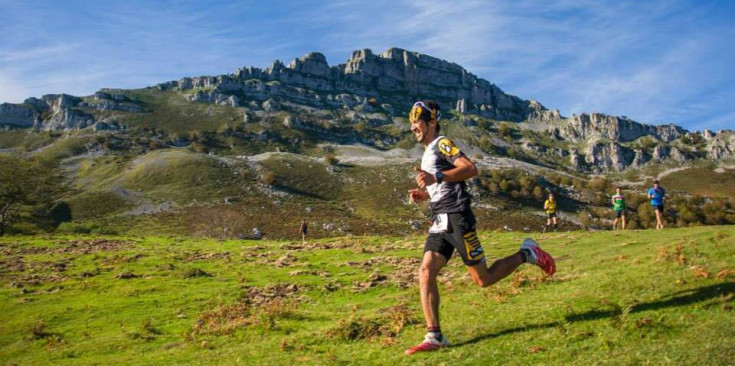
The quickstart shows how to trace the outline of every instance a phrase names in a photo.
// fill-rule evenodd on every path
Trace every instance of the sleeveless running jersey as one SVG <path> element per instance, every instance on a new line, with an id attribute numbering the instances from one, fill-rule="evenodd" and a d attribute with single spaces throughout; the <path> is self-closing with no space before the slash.
<path id="1" fill-rule="evenodd" d="M 463 180 L 459 182 L 449 182 L 435 183 L 426 187 L 430 197 L 430 207 L 433 213 L 437 214 L 442 213 L 466 212 L 470 207 L 471 197 L 466 189 L 466 184 Z M 454 162 L 461 157 L 466 157 L 454 143 L 448 138 L 444 136 L 439 136 L 427 146 L 423 155 L 421 163 L 421 169 L 433 175 L 438 171 L 443 171 L 455 168 Z"/>

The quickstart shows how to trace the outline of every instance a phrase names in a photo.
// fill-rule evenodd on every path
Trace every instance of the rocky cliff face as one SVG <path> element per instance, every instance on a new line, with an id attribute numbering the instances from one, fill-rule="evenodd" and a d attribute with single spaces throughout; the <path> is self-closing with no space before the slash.
<path id="1" fill-rule="evenodd" d="M 687 131 L 680 127 L 672 124 L 655 126 L 642 124 L 631 120 L 620 117 L 596 114 L 584 114 L 576 115 L 565 120 L 565 124 L 559 130 L 560 135 L 566 139 L 576 142 L 593 139 L 608 139 L 614 142 L 630 142 L 644 136 L 651 136 L 661 141 L 668 142 L 675 140 L 684 135 Z"/>
<path id="2" fill-rule="evenodd" d="M 111 111 L 116 110 L 131 113 L 137 113 L 145 111 L 141 103 L 133 100 L 121 93 L 110 93 L 103 91 L 99 91 L 91 97 L 82 98 L 65 94 L 53 94 L 45 95 L 40 98 L 28 98 L 21 104 L 14 104 L 6 103 L 0 104 L 0 125 L 24 128 L 34 128 L 42 130 L 58 130 L 81 129 L 89 127 L 95 124 L 98 118 L 88 111 L 92 110 L 103 111 Z"/>
<path id="3" fill-rule="evenodd" d="M 234 74 L 228 75 L 186 78 L 157 85 L 161 90 L 178 90 L 182 91 L 200 88 L 207 90 L 195 93 L 191 100 L 258 108 L 258 104 L 246 103 L 244 101 L 256 101 L 261 103 L 269 99 L 287 101 L 319 108 L 354 108 L 356 104 L 366 104 L 369 99 L 374 98 L 382 104 L 402 110 L 416 100 L 422 98 L 432 98 L 446 106 L 459 106 L 464 113 L 478 114 L 490 119 L 518 121 L 534 118 L 559 118 L 558 111 L 549 111 L 537 102 L 523 100 L 515 96 L 506 94 L 496 86 L 468 72 L 459 65 L 415 52 L 392 48 L 378 55 L 367 49 L 355 51 L 344 64 L 329 66 L 321 53 L 310 53 L 294 60 L 286 66 L 280 60 L 263 70 L 251 67 L 238 69 Z"/>
<path id="4" fill-rule="evenodd" d="M 631 167 L 638 167 L 650 162 L 681 161 L 697 158 L 718 160 L 735 158 L 735 134 L 728 132 L 689 132 L 675 125 L 651 126 L 624 118 L 595 113 L 562 117 L 558 110 L 550 110 L 534 100 L 525 100 L 505 93 L 495 85 L 470 73 L 459 65 L 426 55 L 393 47 L 378 55 L 367 49 L 354 51 L 344 64 L 330 66 L 321 53 L 309 53 L 286 64 L 276 60 L 268 68 L 242 67 L 230 75 L 189 77 L 156 85 L 157 90 L 177 93 L 194 103 L 212 103 L 245 110 L 244 121 L 248 116 L 285 110 L 296 114 L 283 124 L 289 128 L 306 129 L 311 125 L 303 123 L 295 111 L 311 111 L 311 118 L 330 119 L 330 111 L 343 111 L 342 116 L 356 125 L 361 120 L 373 128 L 393 124 L 393 117 L 405 115 L 412 102 L 426 98 L 437 100 L 444 109 L 446 119 L 451 119 L 449 108 L 460 112 L 456 122 L 478 133 L 491 133 L 478 130 L 477 116 L 488 120 L 521 122 L 525 127 L 548 135 L 555 143 L 545 146 L 537 141 L 525 139 L 515 143 L 503 140 L 503 150 L 516 145 L 533 156 L 544 156 L 569 162 L 572 169 L 587 171 L 618 171 Z M 0 126 L 49 130 L 79 129 L 94 126 L 95 130 L 124 130 L 108 112 L 139 113 L 148 111 L 148 106 L 127 96 L 124 91 L 102 90 L 93 95 L 82 98 L 64 94 L 30 98 L 20 104 L 0 104 Z M 328 116 L 318 116 L 314 111 L 324 111 Z"/>

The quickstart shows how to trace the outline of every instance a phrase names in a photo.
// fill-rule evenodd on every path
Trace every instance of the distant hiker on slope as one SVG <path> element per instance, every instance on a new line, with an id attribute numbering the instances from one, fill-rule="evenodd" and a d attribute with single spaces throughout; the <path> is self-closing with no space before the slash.
<path id="1" fill-rule="evenodd" d="M 613 209 L 615 216 L 613 224 L 613 230 L 617 230 L 618 219 L 622 219 L 622 230 L 625 230 L 626 226 L 625 206 L 625 202 L 624 197 L 621 192 L 621 187 L 616 187 L 616 194 L 612 197 L 612 201 Z"/>
<path id="2" fill-rule="evenodd" d="M 649 189 L 648 193 L 648 197 L 653 208 L 655 212 L 657 224 L 656 225 L 656 229 L 663 229 L 664 227 L 662 219 L 664 208 L 665 195 L 665 191 L 659 184 L 659 180 L 653 180 L 653 187 Z"/>
<path id="3" fill-rule="evenodd" d="M 423 342 L 405 351 L 408 355 L 423 351 L 431 351 L 449 346 L 449 342 L 440 330 L 439 311 L 439 293 L 437 283 L 437 277 L 456 249 L 466 266 L 472 279 L 478 285 L 484 287 L 492 285 L 510 274 L 523 263 L 530 263 L 538 266 L 550 276 L 555 272 L 555 263 L 552 257 L 541 249 L 535 241 L 529 238 L 523 241 L 519 251 L 507 257 L 497 260 L 488 268 L 484 252 L 476 233 L 474 216 L 470 206 L 470 196 L 467 190 L 465 181 L 477 175 L 477 169 L 474 164 L 449 138 L 439 135 L 440 108 L 434 101 L 421 101 L 414 104 L 409 116 L 412 131 L 425 149 L 421 164 L 421 170 L 415 169 L 417 173 L 416 180 L 419 189 L 409 190 L 409 197 L 412 202 L 429 201 L 434 220 L 424 245 L 423 259 L 419 271 L 419 278 L 421 303 L 428 330 Z"/>
<path id="4" fill-rule="evenodd" d="M 306 244 L 306 238 L 308 229 L 308 225 L 306 221 L 307 220 L 302 220 L 302 222 L 299 228 L 299 233 L 301 234 L 302 238 L 302 243 L 305 244 Z"/>

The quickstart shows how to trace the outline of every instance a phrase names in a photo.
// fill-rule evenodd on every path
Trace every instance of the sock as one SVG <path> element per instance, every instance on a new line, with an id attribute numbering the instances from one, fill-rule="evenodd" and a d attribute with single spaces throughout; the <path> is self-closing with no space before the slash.
<path id="1" fill-rule="evenodd" d="M 428 333 L 432 334 L 432 336 L 436 339 L 441 341 L 442 339 L 442 335 L 441 330 L 439 326 L 435 326 L 437 327 L 428 327 Z"/>

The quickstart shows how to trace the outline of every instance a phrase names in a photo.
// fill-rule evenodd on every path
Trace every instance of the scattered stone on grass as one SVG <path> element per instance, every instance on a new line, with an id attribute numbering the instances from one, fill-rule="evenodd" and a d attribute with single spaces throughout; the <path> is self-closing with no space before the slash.
<path id="1" fill-rule="evenodd" d="M 198 268 L 191 268 L 186 270 L 182 273 L 182 277 L 186 279 L 190 278 L 201 277 L 211 277 L 212 275 Z"/>
<path id="2" fill-rule="evenodd" d="M 352 340 L 382 338 L 380 342 L 385 345 L 389 345 L 395 343 L 385 338 L 393 338 L 397 336 L 407 324 L 414 324 L 418 322 L 415 310 L 410 309 L 404 304 L 400 304 L 393 307 L 385 308 L 377 310 L 377 315 L 371 316 L 365 316 L 357 318 L 354 313 L 355 309 L 348 319 L 341 319 L 337 325 L 325 333 L 328 338 L 336 338 L 344 340 Z"/>
<path id="3" fill-rule="evenodd" d="M 696 278 L 706 278 L 708 279 L 712 277 L 711 273 L 704 268 L 704 267 L 697 265 L 693 266 L 690 266 L 689 269 L 693 272 L 693 276 Z"/>
<path id="4" fill-rule="evenodd" d="M 718 279 L 723 279 L 730 276 L 735 276 L 735 270 L 730 269 L 726 269 L 717 273 L 717 274 L 715 277 Z"/>
<path id="5" fill-rule="evenodd" d="M 210 260 L 214 259 L 223 260 L 227 262 L 230 260 L 230 252 L 222 252 L 202 253 L 198 250 L 191 254 L 186 257 L 186 261 L 190 262 L 198 260 Z"/>
<path id="6" fill-rule="evenodd" d="M 22 254 L 87 254 L 99 252 L 118 251 L 134 245 L 134 241 L 127 241 L 103 239 L 84 240 L 80 239 L 78 240 L 65 240 L 57 242 L 54 246 L 38 247 L 23 247 L 18 249 L 17 253 Z"/>
<path id="7" fill-rule="evenodd" d="M 288 274 L 292 277 L 294 276 L 305 275 L 310 275 L 322 277 L 328 277 L 332 276 L 327 272 L 325 271 L 305 270 L 296 270 L 298 271 L 293 271 Z"/>
<path id="8" fill-rule="evenodd" d="M 120 279 L 130 279 L 139 278 L 142 276 L 138 275 L 137 275 L 130 271 L 125 271 L 127 272 L 123 272 L 116 275 L 115 278 Z"/>
<path id="9" fill-rule="evenodd" d="M 296 260 L 296 259 L 297 258 L 289 253 L 285 253 L 287 254 L 283 256 L 278 259 L 274 262 L 275 266 L 280 268 L 287 267 L 291 266 Z"/>

